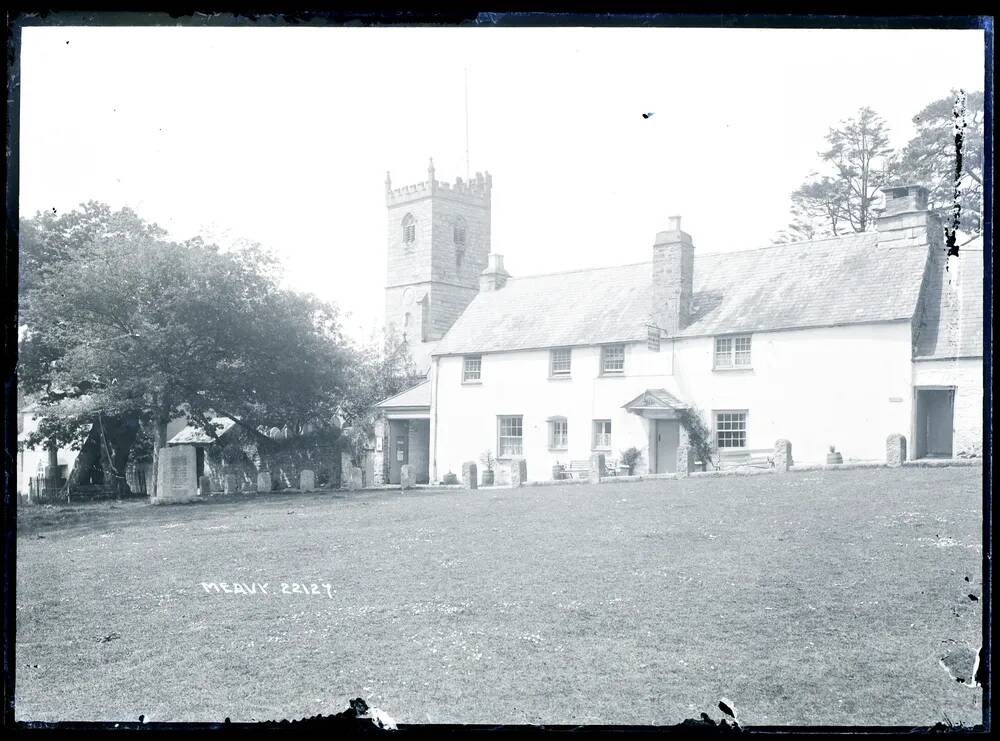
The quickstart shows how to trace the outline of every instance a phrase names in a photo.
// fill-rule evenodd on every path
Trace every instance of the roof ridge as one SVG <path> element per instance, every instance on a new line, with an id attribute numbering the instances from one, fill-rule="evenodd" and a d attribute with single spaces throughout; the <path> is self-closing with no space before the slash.
<path id="1" fill-rule="evenodd" d="M 563 271 L 554 271 L 546 273 L 539 273 L 520 276 L 509 276 L 508 281 L 548 277 L 559 275 L 566 275 L 570 274 L 606 270 L 618 269 L 650 264 L 651 260 L 638 262 L 609 265 Z"/>
<path id="2" fill-rule="evenodd" d="M 805 245 L 809 244 L 818 245 L 824 243 L 836 242 L 867 235 L 872 237 L 877 236 L 877 232 L 857 232 L 849 234 L 814 240 L 802 240 L 736 250 L 714 252 L 708 251 L 700 252 L 696 249 L 694 255 L 696 259 L 700 256 L 725 256 Z M 509 276 L 508 281 L 522 280 L 547 277 L 632 267 L 651 264 L 653 260 L 646 260 L 636 262 L 599 266 L 562 271 L 553 271 L 542 273 L 536 273 L 520 276 Z M 972 248 L 967 251 L 978 251 Z"/>

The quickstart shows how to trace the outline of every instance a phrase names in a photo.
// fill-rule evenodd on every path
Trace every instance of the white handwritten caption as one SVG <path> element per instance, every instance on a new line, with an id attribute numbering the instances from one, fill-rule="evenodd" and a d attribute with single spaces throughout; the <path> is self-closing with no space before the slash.
<path id="1" fill-rule="evenodd" d="M 330 583 L 298 583 L 294 582 L 277 584 L 250 582 L 252 583 L 200 582 L 206 593 L 220 593 L 240 595 L 261 595 L 268 596 L 277 594 L 288 595 L 317 596 L 326 596 L 332 600 L 335 591 Z"/>

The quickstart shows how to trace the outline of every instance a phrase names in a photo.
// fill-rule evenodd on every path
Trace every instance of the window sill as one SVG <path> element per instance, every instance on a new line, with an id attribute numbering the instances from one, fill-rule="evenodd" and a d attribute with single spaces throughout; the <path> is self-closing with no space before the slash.
<path id="1" fill-rule="evenodd" d="M 625 377 L 624 371 L 618 371 L 616 372 L 601 372 L 599 375 L 600 378 L 616 378 Z"/>
<path id="2" fill-rule="evenodd" d="M 463 380 L 462 383 L 463 386 L 479 386 L 483 385 L 481 380 L 471 381 L 467 381 Z"/>
<path id="3" fill-rule="evenodd" d="M 721 367 L 712 367 L 713 372 L 729 372 L 752 371 L 754 367 L 750 366 L 725 366 Z"/>
<path id="4" fill-rule="evenodd" d="M 563 375 L 549 375 L 547 380 L 554 381 L 563 381 L 572 380 L 572 376 L 568 374 Z"/>

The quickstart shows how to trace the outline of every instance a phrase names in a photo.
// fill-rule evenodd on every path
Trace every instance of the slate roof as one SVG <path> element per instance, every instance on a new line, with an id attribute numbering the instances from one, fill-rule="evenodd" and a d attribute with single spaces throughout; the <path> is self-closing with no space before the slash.
<path id="1" fill-rule="evenodd" d="M 959 248 L 959 257 L 950 259 L 947 271 L 943 269 L 937 280 L 928 280 L 924 310 L 918 330 L 914 359 L 940 359 L 983 356 L 984 284 L 984 270 L 982 241 Z"/>
<path id="2" fill-rule="evenodd" d="M 226 417 L 215 417 L 210 420 L 215 426 L 216 438 L 211 437 L 201 425 L 190 423 L 167 441 L 167 445 L 192 444 L 211 444 L 224 435 L 236 424 L 233 420 Z"/>
<path id="3" fill-rule="evenodd" d="M 431 395 L 431 387 L 429 381 L 425 381 L 413 387 L 394 396 L 388 398 L 376 404 L 376 408 L 390 408 L 421 409 L 430 407 Z"/>
<path id="4" fill-rule="evenodd" d="M 737 252 L 700 254 L 696 247 L 694 262 L 694 290 L 691 321 L 677 336 L 693 336 L 904 320 L 914 317 L 927 253 L 926 248 L 878 245 L 876 233 L 862 233 L 831 239 L 787 244 Z M 434 351 L 435 355 L 486 352 L 647 340 L 647 324 L 651 318 L 651 262 L 510 279 L 499 291 L 479 292 Z"/>

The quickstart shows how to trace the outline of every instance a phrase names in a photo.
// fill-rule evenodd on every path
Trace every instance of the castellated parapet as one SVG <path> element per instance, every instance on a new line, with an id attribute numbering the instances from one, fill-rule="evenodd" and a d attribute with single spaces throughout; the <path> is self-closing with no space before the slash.
<path id="1" fill-rule="evenodd" d="M 492 178 L 489 173 L 477 172 L 474 178 L 467 180 L 459 177 L 452 183 L 431 179 L 418 183 L 396 188 L 391 188 L 391 180 L 387 172 L 386 185 L 386 205 L 390 207 L 432 196 L 440 198 L 455 198 L 470 204 L 480 205 L 486 208 L 490 205 Z"/>

